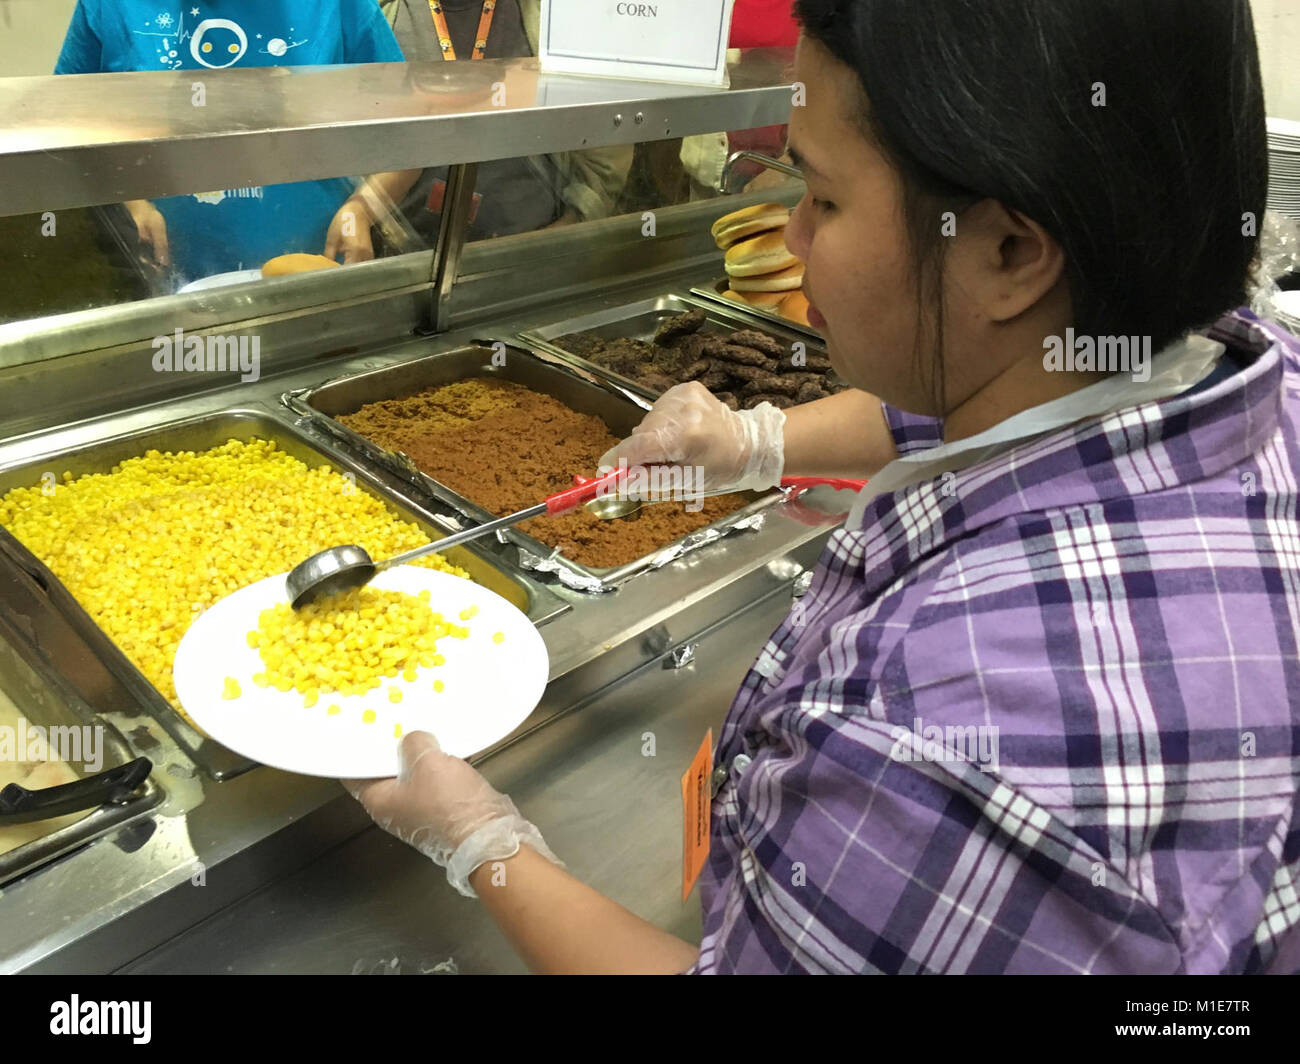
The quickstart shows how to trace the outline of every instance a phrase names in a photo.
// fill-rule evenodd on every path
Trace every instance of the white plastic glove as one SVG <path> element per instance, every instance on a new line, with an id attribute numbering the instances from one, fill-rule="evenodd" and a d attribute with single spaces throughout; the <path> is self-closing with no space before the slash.
<path id="1" fill-rule="evenodd" d="M 602 472 L 616 468 L 623 459 L 629 467 L 665 464 L 701 467 L 704 476 L 699 491 L 767 489 L 780 483 L 784 466 L 784 412 L 766 401 L 750 411 L 733 411 L 696 381 L 673 386 L 660 397 L 629 437 L 602 455 L 598 463 Z"/>
<path id="2" fill-rule="evenodd" d="M 521 816 L 510 798 L 497 792 L 478 771 L 462 759 L 445 754 L 432 733 L 414 732 L 405 736 L 400 746 L 400 772 L 396 778 L 369 780 L 343 780 L 343 784 L 382 828 L 446 869 L 449 883 L 465 897 L 478 897 L 468 881 L 471 873 L 484 862 L 512 858 L 524 842 L 557 865 L 564 866 L 547 845 L 536 827 Z"/>

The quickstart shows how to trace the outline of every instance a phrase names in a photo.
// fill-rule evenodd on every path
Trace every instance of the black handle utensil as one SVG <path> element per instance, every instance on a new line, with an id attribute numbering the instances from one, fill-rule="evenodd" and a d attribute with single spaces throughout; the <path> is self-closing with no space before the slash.
<path id="1" fill-rule="evenodd" d="M 119 805 L 125 803 L 150 774 L 153 765 L 148 758 L 140 757 L 134 760 L 85 778 L 54 787 L 31 790 L 13 782 L 0 790 L 0 826 L 33 822 L 57 817 L 106 804 Z"/>

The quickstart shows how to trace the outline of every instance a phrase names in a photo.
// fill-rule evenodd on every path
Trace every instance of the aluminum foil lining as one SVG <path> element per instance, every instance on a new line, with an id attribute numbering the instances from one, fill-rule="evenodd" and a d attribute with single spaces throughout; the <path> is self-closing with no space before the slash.
<path id="1" fill-rule="evenodd" d="M 691 664 L 695 659 L 698 643 L 687 643 L 674 648 L 665 662 L 665 667 L 679 669 Z"/>
<path id="2" fill-rule="evenodd" d="M 421 472 L 413 460 L 403 452 L 399 451 L 389 452 L 392 456 L 392 462 L 401 470 L 407 474 L 415 478 L 418 484 L 422 476 Z"/>
<path id="3" fill-rule="evenodd" d="M 656 569 L 668 564 L 685 554 L 707 544 L 738 531 L 751 530 L 758 531 L 763 527 L 766 517 L 766 512 L 759 512 L 730 524 L 717 527 L 707 527 L 689 534 L 680 541 L 651 556 L 647 563 L 647 568 Z"/>
<path id="4" fill-rule="evenodd" d="M 561 558 L 559 547 L 555 548 L 549 555 L 542 557 L 520 546 L 519 551 L 519 563 L 523 570 L 544 573 L 554 573 L 562 584 L 575 590 L 591 593 L 597 593 L 615 590 L 612 586 L 606 583 L 598 577 L 590 576 L 573 570 L 567 560 Z"/>

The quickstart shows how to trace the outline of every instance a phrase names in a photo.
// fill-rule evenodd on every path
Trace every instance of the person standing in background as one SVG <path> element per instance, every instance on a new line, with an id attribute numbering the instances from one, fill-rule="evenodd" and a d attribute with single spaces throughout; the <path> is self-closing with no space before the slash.
<path id="1" fill-rule="evenodd" d="M 786 145 L 787 125 L 781 124 L 752 129 L 705 134 L 684 138 L 681 150 L 681 163 L 691 181 L 692 199 L 715 195 L 720 188 L 723 168 L 728 157 L 736 151 L 749 150 L 773 157 L 783 157 Z M 792 0 L 735 0 L 728 44 L 731 49 L 794 47 L 800 31 L 792 13 Z M 746 168 L 740 172 L 749 179 L 745 184 L 746 190 L 786 184 L 789 178 L 774 171 L 762 170 L 755 164 L 744 164 Z"/>
<path id="2" fill-rule="evenodd" d="M 610 216 L 631 166 L 634 149 L 628 144 L 598 149 L 488 161 L 479 165 L 468 239 L 475 240 Z M 382 0 L 380 5 L 408 61 L 427 62 L 527 57 L 538 54 L 541 0 Z M 422 239 L 431 244 L 435 240 L 446 184 L 446 167 L 426 169 L 401 202 L 402 212 Z"/>
<path id="3" fill-rule="evenodd" d="M 189 0 L 174 9 L 153 0 L 78 0 L 54 73 L 69 74 L 171 70 L 222 70 L 237 67 L 328 65 L 403 61 L 402 52 L 374 0 L 335 0 L 317 4 L 302 0 Z M 209 192 L 126 203 L 140 238 L 161 265 L 174 265 L 180 282 L 236 270 L 257 268 L 268 259 L 290 252 L 315 252 L 350 263 L 373 258 L 370 230 L 381 204 L 411 185 L 416 172 L 375 174 L 361 182 L 339 178 Z"/>
<path id="4" fill-rule="evenodd" d="M 792 0 L 736 0 L 734 7 L 728 46 L 733 48 L 792 47 L 797 43 L 799 32 L 792 10 Z"/>

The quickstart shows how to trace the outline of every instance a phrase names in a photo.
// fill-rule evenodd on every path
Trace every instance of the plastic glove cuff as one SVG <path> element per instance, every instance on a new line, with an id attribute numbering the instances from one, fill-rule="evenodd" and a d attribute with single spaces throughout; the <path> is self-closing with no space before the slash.
<path id="1" fill-rule="evenodd" d="M 479 897 L 469 883 L 469 878 L 476 869 L 488 861 L 507 859 L 516 855 L 521 844 L 526 843 L 546 858 L 562 868 L 564 863 L 549 849 L 540 832 L 532 823 L 517 814 L 494 820 L 478 829 L 461 843 L 447 862 L 447 877 L 450 884 L 464 897 L 475 898 Z"/>
<path id="2" fill-rule="evenodd" d="M 744 419 L 748 459 L 737 490 L 762 490 L 779 485 L 784 470 L 784 429 L 786 413 L 768 402 L 763 402 L 753 409 L 739 412 Z"/>

